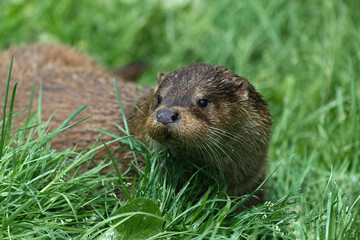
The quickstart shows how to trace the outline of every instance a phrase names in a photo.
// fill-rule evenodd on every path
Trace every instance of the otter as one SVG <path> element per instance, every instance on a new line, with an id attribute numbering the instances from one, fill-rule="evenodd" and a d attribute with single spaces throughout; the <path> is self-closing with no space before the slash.
<path id="1" fill-rule="evenodd" d="M 226 185 L 228 196 L 239 196 L 250 193 L 259 187 L 266 177 L 266 161 L 271 132 L 271 117 L 266 103 L 250 82 L 225 67 L 201 63 L 194 63 L 169 73 L 159 73 L 156 89 L 145 87 L 119 79 L 116 83 L 122 102 L 125 115 L 129 123 L 130 133 L 148 144 L 151 148 L 166 149 L 174 159 L 187 161 L 200 166 L 209 166 L 218 179 Z M 27 107 L 34 81 L 42 86 L 42 120 L 46 121 L 52 116 L 50 129 L 56 129 L 71 114 L 85 103 L 88 107 L 75 118 L 74 122 L 91 115 L 91 118 L 61 133 L 52 140 L 52 147 L 59 150 L 75 147 L 84 148 L 91 147 L 99 135 L 98 128 L 121 135 L 120 130 L 114 124 L 123 125 L 123 119 L 112 81 L 113 76 L 90 57 L 70 47 L 59 45 L 33 44 L 8 49 L 0 54 L 0 95 L 4 96 L 6 82 L 9 69 L 11 56 L 14 56 L 11 85 L 19 81 L 15 103 L 15 112 Z M 119 151 L 120 143 L 112 144 L 110 150 L 117 152 L 117 158 L 125 158 L 124 153 Z M 254 205 L 263 201 L 263 191 L 257 191 L 257 198 L 249 205 Z M 19 127 L 25 118 L 20 115 L 14 118 L 15 127 Z M 113 137 L 104 135 L 104 141 L 109 141 Z M 0 101 L 0 112 L 2 117 L 2 107 L 3 101 Z M 35 97 L 33 106 L 37 104 L 37 97 Z"/>

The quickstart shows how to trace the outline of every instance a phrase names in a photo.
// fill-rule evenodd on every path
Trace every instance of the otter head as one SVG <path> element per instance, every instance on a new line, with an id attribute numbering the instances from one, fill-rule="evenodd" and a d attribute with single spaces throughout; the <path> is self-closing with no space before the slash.
<path id="1" fill-rule="evenodd" d="M 149 108 L 148 117 L 145 124 L 145 133 L 152 143 L 168 149 L 171 154 L 179 159 L 189 161 L 201 166 L 209 166 L 222 182 L 228 184 L 229 193 L 236 195 L 248 192 L 263 180 L 269 140 L 271 132 L 271 120 L 267 105 L 260 95 L 247 79 L 241 77 L 224 67 L 199 63 L 195 63 L 169 73 L 159 73 L 158 78 L 158 85 L 155 91 Z"/>
<path id="2" fill-rule="evenodd" d="M 149 110 L 149 115 L 145 127 L 145 131 L 151 139 L 163 146 L 173 150 L 176 149 L 185 154 L 190 149 L 192 150 L 190 154 L 194 154 L 194 149 L 202 149 L 200 152 L 227 152 L 226 141 L 235 139 L 240 134 L 245 133 L 238 138 L 247 137 L 247 128 L 250 122 L 251 114 L 249 99 L 253 91 L 252 85 L 244 78 L 240 77 L 231 71 L 224 67 L 199 63 L 194 63 L 190 65 L 169 73 L 159 73 L 158 78 L 158 85 L 153 96 L 153 100 Z"/>

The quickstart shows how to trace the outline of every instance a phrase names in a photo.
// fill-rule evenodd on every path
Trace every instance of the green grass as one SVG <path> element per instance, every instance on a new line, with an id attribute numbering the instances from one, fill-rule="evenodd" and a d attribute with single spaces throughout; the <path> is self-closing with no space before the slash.
<path id="1" fill-rule="evenodd" d="M 180 173 L 163 163 L 171 160 L 134 142 L 133 149 L 141 152 L 146 162 L 145 173 L 138 173 L 131 198 L 149 197 L 159 208 L 162 215 L 163 228 L 155 238 L 196 239 L 269 239 L 273 238 L 294 239 L 360 239 L 360 127 L 360 93 L 359 89 L 360 63 L 360 18 L 358 1 L 287 1 L 283 0 L 263 1 L 171 1 L 87 1 L 12 1 L 0 1 L 0 49 L 11 45 L 35 41 L 58 42 L 72 45 L 94 56 L 106 67 L 118 66 L 136 60 L 142 60 L 151 64 L 150 70 L 140 79 L 140 83 L 155 84 L 157 71 L 169 71 L 195 61 L 224 65 L 250 80 L 269 103 L 273 117 L 274 126 L 269 158 L 269 174 L 266 205 L 230 217 L 226 197 L 214 189 L 198 199 L 191 198 L 196 190 L 196 180 L 177 194 L 171 184 Z M 3 239 L 36 238 L 70 239 L 110 238 L 121 218 L 116 212 L 128 200 L 115 197 L 123 188 L 118 176 L 114 174 L 102 175 L 99 170 L 113 163 L 108 159 L 81 176 L 69 170 L 90 162 L 93 152 L 77 154 L 73 151 L 54 152 L 47 141 L 52 135 L 46 131 L 46 123 L 39 125 L 36 114 L 29 116 L 26 139 L 23 131 L 18 131 L 14 136 L 2 135 L 0 170 L 0 225 Z M 39 133 L 41 137 L 34 141 L 33 136 Z"/>

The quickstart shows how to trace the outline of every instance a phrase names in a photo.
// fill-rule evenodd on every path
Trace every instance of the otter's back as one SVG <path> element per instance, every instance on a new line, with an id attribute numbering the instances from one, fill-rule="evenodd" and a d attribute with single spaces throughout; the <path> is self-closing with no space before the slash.
<path id="1" fill-rule="evenodd" d="M 78 145 L 79 148 L 92 146 L 99 133 L 94 127 L 98 127 L 115 133 L 119 132 L 113 123 L 122 124 L 122 119 L 111 76 L 91 58 L 70 47 L 55 45 L 34 44 L 21 47 L 15 47 L 1 53 L 0 58 L 0 112 L 2 116 L 6 84 L 11 59 L 14 55 L 10 91 L 16 82 L 18 82 L 14 111 L 19 111 L 28 107 L 34 82 L 36 82 L 36 90 L 33 105 L 33 109 L 37 108 L 39 87 L 42 83 L 42 121 L 46 122 L 53 113 L 56 113 L 51 121 L 51 129 L 54 130 L 62 124 L 64 120 L 86 103 L 87 107 L 71 122 L 73 123 L 91 115 L 91 118 L 57 136 L 53 141 L 53 146 L 60 150 Z M 137 91 L 136 85 L 119 80 L 118 87 L 125 110 L 130 111 L 135 104 Z M 13 119 L 14 127 L 20 127 L 26 117 L 26 112 Z M 110 140 L 110 136 L 103 136 L 103 140 Z"/>

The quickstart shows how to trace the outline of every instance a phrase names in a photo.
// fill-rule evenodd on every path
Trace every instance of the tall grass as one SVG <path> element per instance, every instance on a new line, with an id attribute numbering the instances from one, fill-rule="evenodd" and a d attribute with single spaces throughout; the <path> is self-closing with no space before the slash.
<path id="1" fill-rule="evenodd" d="M 152 199 L 161 211 L 164 225 L 157 238 L 234 239 L 278 238 L 293 239 L 359 239 L 360 153 L 360 94 L 359 90 L 360 40 L 359 4 L 356 0 L 342 1 L 286 1 L 282 0 L 262 1 L 222 1 L 210 2 L 202 0 L 188 1 L 84 1 L 0 1 L 0 47 L 5 48 L 10 45 L 36 41 L 59 42 L 70 44 L 94 56 L 103 64 L 109 67 L 121 65 L 136 60 L 142 60 L 152 64 L 151 69 L 140 79 L 141 83 L 154 84 L 157 71 L 169 71 L 194 61 L 224 65 L 250 80 L 270 104 L 274 123 L 269 159 L 269 173 L 273 173 L 267 183 L 267 204 L 231 217 L 226 205 L 227 199 L 214 189 L 196 200 L 191 199 L 191 186 L 177 194 L 168 182 L 177 174 L 162 163 L 172 160 L 150 150 L 139 147 L 145 159 L 147 171 L 137 177 L 133 198 L 144 197 Z M 3 238 L 27 238 L 31 236 L 55 238 L 104 238 L 114 235 L 118 208 L 128 200 L 113 196 L 122 188 L 118 176 L 99 174 L 100 169 L 112 163 L 108 160 L 83 175 L 71 175 L 68 168 L 91 160 L 91 153 L 53 152 L 49 144 L 32 138 L 34 132 L 39 131 L 48 139 L 46 131 L 37 130 L 36 116 L 30 115 L 27 138 L 19 131 L 5 141 L 0 162 L 0 210 Z M 21 207 L 9 223 L 8 219 Z M 23 205 L 31 199 L 31 204 Z"/>

